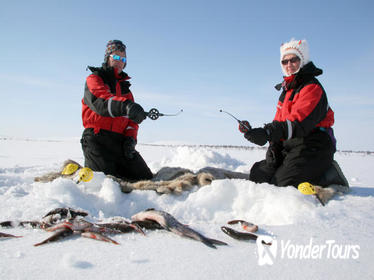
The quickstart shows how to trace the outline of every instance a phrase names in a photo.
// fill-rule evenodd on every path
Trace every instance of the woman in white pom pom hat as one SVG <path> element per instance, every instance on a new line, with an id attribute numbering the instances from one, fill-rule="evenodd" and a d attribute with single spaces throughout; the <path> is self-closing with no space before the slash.
<path id="1" fill-rule="evenodd" d="M 265 160 L 254 163 L 250 173 L 250 180 L 259 183 L 265 182 L 280 186 L 296 186 L 303 182 L 308 182 L 326 187 L 332 184 L 344 185 L 348 186 L 348 183 L 333 157 L 336 150 L 336 141 L 333 133 L 334 113 L 328 103 L 326 92 L 316 77 L 322 74 L 322 70 L 316 67 L 310 59 L 308 44 L 306 40 L 292 40 L 280 46 L 280 62 L 284 77 L 284 81 L 276 86 L 276 90 L 282 90 L 278 103 L 274 120 L 263 127 L 252 129 L 245 134 L 246 139 L 258 145 L 262 146 L 269 142 L 269 146 Z"/>

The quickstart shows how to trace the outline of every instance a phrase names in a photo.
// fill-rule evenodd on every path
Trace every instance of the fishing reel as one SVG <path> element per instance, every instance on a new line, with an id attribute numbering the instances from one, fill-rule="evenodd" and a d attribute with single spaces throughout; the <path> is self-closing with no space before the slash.
<path id="1" fill-rule="evenodd" d="M 183 109 L 181 109 L 178 113 L 174 114 L 166 114 L 160 113 L 158 109 L 154 108 L 152 108 L 148 111 L 150 112 L 145 112 L 148 118 L 150 118 L 152 120 L 157 120 L 159 117 L 164 116 L 176 116 L 183 112 Z"/>

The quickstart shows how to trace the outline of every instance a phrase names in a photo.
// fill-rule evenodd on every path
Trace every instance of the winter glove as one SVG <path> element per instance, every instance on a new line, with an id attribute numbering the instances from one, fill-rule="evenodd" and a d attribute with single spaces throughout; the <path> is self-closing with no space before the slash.
<path id="1" fill-rule="evenodd" d="M 126 137 L 125 141 L 123 143 L 123 149 L 124 157 L 127 159 L 134 159 L 134 158 L 138 152 L 135 149 L 136 144 L 136 140 L 134 138 L 130 137 Z"/>
<path id="2" fill-rule="evenodd" d="M 276 144 L 270 143 L 269 147 L 266 153 L 266 164 L 269 166 L 273 168 L 277 168 L 282 164 L 283 160 L 282 149 L 280 145 L 278 144 Z"/>
<path id="3" fill-rule="evenodd" d="M 142 107 L 138 104 L 129 100 L 128 99 L 125 103 L 125 108 L 126 114 L 128 117 L 128 118 L 132 120 L 138 124 L 140 124 L 147 116 Z"/>
<path id="4" fill-rule="evenodd" d="M 245 133 L 244 136 L 247 140 L 255 144 L 262 146 L 266 144 L 269 139 L 269 135 L 267 131 L 263 128 L 254 128 Z"/>
<path id="5" fill-rule="evenodd" d="M 281 141 L 279 140 L 284 140 L 288 139 L 289 135 L 288 137 L 289 130 L 287 122 L 282 122 L 274 121 L 271 123 L 269 123 L 264 126 L 264 127 L 268 133 L 269 137 L 268 140 L 275 143 Z M 292 125 L 291 123 L 291 127 L 292 129 Z"/>
<path id="6" fill-rule="evenodd" d="M 252 129 L 251 126 L 248 121 L 244 120 L 242 121 L 240 121 L 239 124 L 239 130 L 241 133 L 245 133 Z"/>

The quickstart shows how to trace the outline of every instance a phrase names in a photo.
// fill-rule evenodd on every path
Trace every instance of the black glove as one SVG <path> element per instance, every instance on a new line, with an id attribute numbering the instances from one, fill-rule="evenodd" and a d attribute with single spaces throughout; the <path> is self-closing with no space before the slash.
<path id="1" fill-rule="evenodd" d="M 124 103 L 126 104 L 125 106 L 126 114 L 128 117 L 130 119 L 139 124 L 145 119 L 146 119 L 147 116 L 143 108 L 138 104 L 129 100 L 128 100 Z"/>
<path id="2" fill-rule="evenodd" d="M 269 147 L 266 153 L 266 164 L 271 167 L 273 168 L 277 168 L 282 164 L 283 160 L 284 156 L 283 158 L 282 150 L 281 146 L 276 144 L 270 143 Z"/>
<path id="3" fill-rule="evenodd" d="M 266 144 L 269 139 L 269 136 L 267 131 L 263 128 L 254 128 L 245 133 L 244 136 L 247 140 L 255 144 L 262 146 Z"/>
<path id="4" fill-rule="evenodd" d="M 287 122 L 282 122 L 274 121 L 272 122 L 267 124 L 266 123 L 264 127 L 268 134 L 269 135 L 268 140 L 274 143 L 276 143 L 283 139 L 283 140 L 288 138 L 288 126 Z"/>
<path id="5" fill-rule="evenodd" d="M 126 137 L 125 141 L 123 143 L 123 152 L 126 159 L 133 159 L 136 155 L 138 153 L 135 149 L 136 144 L 136 140 L 134 138 L 130 137 Z"/>

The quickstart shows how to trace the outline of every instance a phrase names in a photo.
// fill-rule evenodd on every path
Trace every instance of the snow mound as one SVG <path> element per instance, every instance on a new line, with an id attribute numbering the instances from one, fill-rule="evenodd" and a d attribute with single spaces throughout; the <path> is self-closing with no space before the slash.
<path id="1" fill-rule="evenodd" d="M 192 191 L 186 192 L 181 195 L 160 195 L 152 191 L 134 191 L 129 194 L 122 193 L 117 183 L 100 173 L 95 172 L 93 182 L 76 184 L 73 180 L 60 178 L 48 183 L 34 183 L 30 186 L 24 185 L 17 185 L 10 188 L 3 195 L 10 207 L 6 216 L 19 219 L 33 219 L 40 217 L 53 208 L 67 206 L 88 211 L 93 217 L 102 219 L 117 216 L 129 217 L 138 212 L 151 207 L 167 211 L 180 218 L 191 223 L 210 223 L 221 224 L 233 219 L 244 219 L 258 224 L 277 225 L 293 224 L 297 220 L 301 213 L 314 211 L 316 201 L 300 194 L 295 188 L 289 187 L 281 189 L 267 184 L 258 184 L 245 180 L 216 180 L 210 185 L 199 188 L 195 187 Z M 38 211 L 29 211 L 25 213 L 16 210 L 12 205 L 16 205 L 21 196 L 24 204 Z"/>
<path id="2" fill-rule="evenodd" d="M 258 184 L 245 180 L 216 180 L 210 185 L 193 189 L 180 195 L 159 195 L 153 191 L 134 191 L 128 194 L 120 192 L 118 184 L 97 171 L 90 182 L 77 184 L 72 180 L 60 178 L 50 183 L 33 182 L 33 178 L 48 172 L 58 170 L 66 159 L 71 158 L 82 164 L 83 160 L 79 141 L 63 141 L 47 142 L 39 141 L 5 140 L 1 142 L 0 161 L 0 221 L 11 220 L 38 220 L 50 210 L 57 207 L 71 207 L 89 212 L 88 220 L 103 221 L 119 216 L 128 218 L 132 215 L 147 208 L 161 209 L 170 213 L 181 222 L 209 237 L 221 240 L 230 244 L 213 250 L 202 244 L 165 231 L 148 231 L 146 236 L 134 233 L 112 236 L 121 245 L 115 245 L 76 236 L 39 247 L 31 246 L 51 235 L 39 229 L 21 228 L 2 228 L 2 232 L 22 236 L 23 238 L 1 239 L 0 279 L 29 279 L 30 275 L 39 279 L 66 279 L 70 278 L 111 279 L 146 279 L 161 275 L 163 279 L 223 279 L 226 274 L 231 278 L 260 278 L 267 274 L 269 279 L 305 278 L 305 275 L 315 275 L 317 271 L 326 278 L 347 279 L 354 274 L 357 279 L 366 279 L 372 277 L 371 266 L 374 249 L 372 244 L 374 213 L 374 190 L 372 176 L 374 157 L 337 153 L 336 158 L 352 184 L 351 193 L 341 197 L 336 197 L 323 208 L 313 196 L 305 196 L 292 187 L 278 188 L 268 184 Z M 207 166 L 229 169 L 233 171 L 248 172 L 253 163 L 264 158 L 265 150 L 242 150 L 214 148 L 169 147 L 140 145 L 138 149 L 154 173 L 166 165 L 188 168 L 195 171 Z M 278 253 L 273 266 L 258 267 L 259 253 L 255 242 L 237 241 L 224 234 L 220 228 L 232 219 L 243 219 L 259 225 L 259 233 L 273 236 L 278 242 Z M 323 247 L 330 241 L 335 242 L 333 249 L 360 246 L 359 259 L 333 259 L 325 255 L 319 259 L 295 259 L 288 256 L 289 250 L 284 251 L 284 244 L 291 244 L 288 249 L 305 248 L 313 242 L 313 246 Z"/>
<path id="3" fill-rule="evenodd" d="M 165 157 L 161 160 L 159 164 L 159 168 L 164 166 L 177 167 L 182 167 L 196 171 L 207 166 L 222 168 L 234 170 L 245 163 L 233 158 L 227 153 L 220 153 L 207 148 L 183 147 L 176 147 L 175 151 L 171 157 Z"/>

